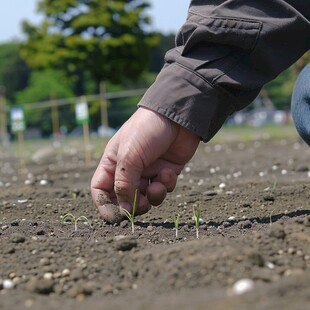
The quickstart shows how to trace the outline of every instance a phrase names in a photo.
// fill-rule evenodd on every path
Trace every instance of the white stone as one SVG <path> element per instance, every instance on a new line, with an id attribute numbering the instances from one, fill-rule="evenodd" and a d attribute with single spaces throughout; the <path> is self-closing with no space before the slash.
<path id="1" fill-rule="evenodd" d="M 30 179 L 26 179 L 24 182 L 25 185 L 31 185 L 33 183 Z"/>
<path id="2" fill-rule="evenodd" d="M 220 183 L 219 186 L 220 189 L 222 189 L 226 187 L 226 184 L 224 183 Z"/>
<path id="3" fill-rule="evenodd" d="M 48 183 L 48 181 L 44 179 L 40 180 L 40 185 L 42 186 L 46 186 Z"/>
<path id="4" fill-rule="evenodd" d="M 210 168 L 210 173 L 213 174 L 217 171 L 216 170 L 215 168 Z"/>
<path id="5" fill-rule="evenodd" d="M 2 284 L 4 289 L 10 289 L 14 288 L 14 283 L 13 281 L 9 279 L 5 279 Z"/>
<path id="6" fill-rule="evenodd" d="M 45 272 L 47 273 L 44 273 L 43 278 L 47 280 L 51 280 L 53 277 L 53 273 L 49 272 Z"/>
<path id="7" fill-rule="evenodd" d="M 254 287 L 254 281 L 250 279 L 246 278 L 242 279 L 241 279 L 234 283 L 233 288 L 233 293 L 237 295 L 241 295 L 252 290 Z"/>
<path id="8" fill-rule="evenodd" d="M 67 267 L 66 269 L 63 269 L 62 274 L 62 276 L 69 276 L 70 275 L 70 271 Z"/>
<path id="9" fill-rule="evenodd" d="M 20 199 L 19 198 L 18 203 L 23 204 L 29 201 L 27 200 L 29 199 Z"/>

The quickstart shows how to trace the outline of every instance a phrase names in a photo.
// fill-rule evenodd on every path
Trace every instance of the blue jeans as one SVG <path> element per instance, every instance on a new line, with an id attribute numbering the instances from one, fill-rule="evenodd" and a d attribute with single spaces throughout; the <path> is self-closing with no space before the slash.
<path id="1" fill-rule="evenodd" d="M 293 119 L 297 130 L 300 135 L 305 142 L 310 146 L 310 64 L 308 64 L 301 72 L 298 77 L 293 91 L 291 105 L 291 110 Z"/>

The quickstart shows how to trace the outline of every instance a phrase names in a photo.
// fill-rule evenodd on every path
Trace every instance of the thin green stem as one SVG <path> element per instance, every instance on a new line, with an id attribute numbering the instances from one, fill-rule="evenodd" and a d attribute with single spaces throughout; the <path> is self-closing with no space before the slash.
<path id="1" fill-rule="evenodd" d="M 121 208 L 121 210 L 125 215 L 131 223 L 131 229 L 133 234 L 135 230 L 134 224 L 135 216 L 135 215 L 137 207 L 138 193 L 138 189 L 136 189 L 135 192 L 133 206 L 132 213 L 131 213 L 127 210 L 123 208 Z"/>
<path id="2" fill-rule="evenodd" d="M 198 240 L 199 236 L 199 231 L 200 221 L 201 209 L 199 208 L 195 209 L 195 207 L 193 207 L 194 218 L 195 222 L 196 232 L 196 237 Z"/>
<path id="3" fill-rule="evenodd" d="M 174 221 L 175 227 L 175 237 L 178 238 L 178 232 L 180 220 L 180 214 L 177 214 L 175 217 Z"/>

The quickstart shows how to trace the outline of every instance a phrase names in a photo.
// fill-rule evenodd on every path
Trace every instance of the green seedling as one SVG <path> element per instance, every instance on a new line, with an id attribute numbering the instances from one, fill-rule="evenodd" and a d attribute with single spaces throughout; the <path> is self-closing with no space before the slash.
<path id="1" fill-rule="evenodd" d="M 199 231 L 200 221 L 201 209 L 199 208 L 195 209 L 195 207 L 193 207 L 193 211 L 195 223 L 196 233 L 196 238 L 199 239 Z"/>
<path id="2" fill-rule="evenodd" d="M 177 214 L 175 217 L 174 221 L 175 229 L 175 237 L 178 238 L 178 232 L 180 220 L 180 214 Z"/>
<path id="3" fill-rule="evenodd" d="M 65 222 L 68 218 L 69 219 L 74 223 L 74 231 L 77 231 L 77 225 L 79 221 L 83 221 L 89 225 L 91 228 L 92 226 L 90 221 L 86 216 L 82 216 L 76 217 L 72 214 L 70 213 L 64 214 L 66 215 L 61 216 L 61 224 L 65 224 Z"/>
<path id="4" fill-rule="evenodd" d="M 278 183 L 277 185 L 277 180 L 274 180 L 272 184 L 272 186 L 268 186 L 268 187 L 263 190 L 265 191 L 275 191 L 276 190 Z"/>
<path id="5" fill-rule="evenodd" d="M 272 187 L 273 192 L 276 188 L 277 186 L 277 182 L 275 179 L 272 186 Z"/>
<path id="6" fill-rule="evenodd" d="M 130 222 L 131 224 L 132 232 L 133 234 L 135 230 L 134 226 L 135 214 L 137 206 L 138 190 L 137 188 L 135 191 L 133 206 L 132 213 L 131 213 L 127 210 L 123 208 L 121 208 L 122 213 L 123 212 Z"/>

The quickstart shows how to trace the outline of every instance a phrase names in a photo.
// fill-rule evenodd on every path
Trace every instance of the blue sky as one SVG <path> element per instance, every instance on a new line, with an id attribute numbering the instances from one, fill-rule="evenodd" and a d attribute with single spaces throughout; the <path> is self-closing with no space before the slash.
<path id="1" fill-rule="evenodd" d="M 21 21 L 25 19 L 35 24 L 41 20 L 40 16 L 36 12 L 36 5 L 39 0 L 11 0 L 9 1 L 2 1 L 0 12 L 1 27 L 0 28 L 0 43 L 2 43 L 14 39 L 21 39 Z M 175 32 L 178 30 L 185 20 L 190 0 L 150 0 L 152 7 L 149 12 L 153 20 L 153 29 L 158 30 L 164 33 Z"/>

